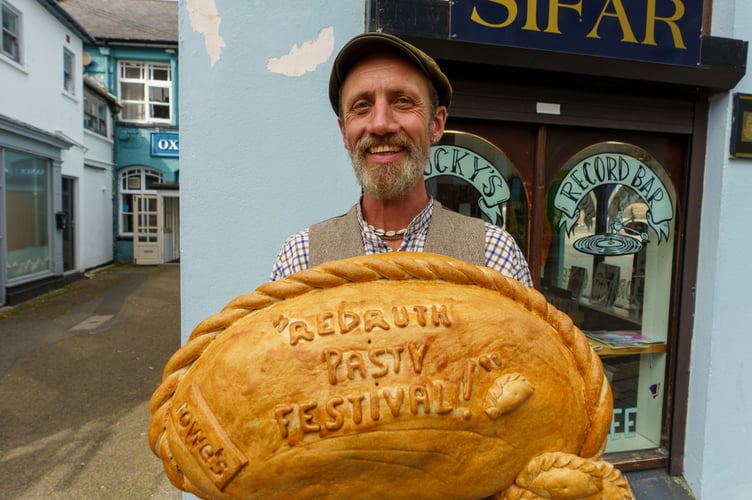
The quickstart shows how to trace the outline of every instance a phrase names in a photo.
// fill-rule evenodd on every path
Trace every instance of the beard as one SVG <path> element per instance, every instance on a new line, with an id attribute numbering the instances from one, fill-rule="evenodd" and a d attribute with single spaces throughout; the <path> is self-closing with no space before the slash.
<path id="1" fill-rule="evenodd" d="M 351 159 L 356 177 L 365 193 L 377 199 L 384 200 L 394 199 L 407 193 L 419 181 L 428 162 L 430 152 L 428 148 L 417 145 L 403 134 L 391 134 L 384 136 L 365 136 L 359 140 L 350 152 Z M 376 145 L 386 145 L 402 147 L 407 151 L 407 155 L 404 159 L 394 162 L 373 164 L 367 160 L 367 150 Z"/>

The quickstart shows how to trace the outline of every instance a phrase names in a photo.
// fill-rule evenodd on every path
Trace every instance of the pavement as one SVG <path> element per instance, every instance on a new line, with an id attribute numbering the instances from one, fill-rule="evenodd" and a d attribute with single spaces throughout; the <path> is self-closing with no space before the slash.
<path id="1" fill-rule="evenodd" d="M 163 470 L 161 460 L 151 452 L 147 439 L 149 398 L 160 382 L 162 370 L 169 358 L 180 346 L 180 264 L 147 267 L 115 264 L 91 272 L 62 289 L 11 308 L 0 308 L 0 494 L 1 499 L 181 499 L 181 492 L 170 484 Z"/>

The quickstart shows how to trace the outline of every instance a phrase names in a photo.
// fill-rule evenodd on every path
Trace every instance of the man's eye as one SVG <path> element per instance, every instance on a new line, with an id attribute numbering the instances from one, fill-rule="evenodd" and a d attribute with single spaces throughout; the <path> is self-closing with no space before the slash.
<path id="1" fill-rule="evenodd" d="M 351 108 L 355 111 L 361 111 L 366 110 L 369 106 L 368 102 L 364 101 L 357 101 Z"/>
<path id="2" fill-rule="evenodd" d="M 407 97 L 403 96 L 404 97 L 400 97 L 395 100 L 396 105 L 400 106 L 401 107 L 408 107 L 413 105 L 413 100 Z"/>

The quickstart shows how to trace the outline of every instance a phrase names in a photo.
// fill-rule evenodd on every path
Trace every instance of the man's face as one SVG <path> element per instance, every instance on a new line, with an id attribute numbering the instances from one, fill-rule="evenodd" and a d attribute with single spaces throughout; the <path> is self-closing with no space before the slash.
<path id="1" fill-rule="evenodd" d="M 432 113 L 429 84 L 424 74 L 410 63 L 393 55 L 377 54 L 362 61 L 352 68 L 345 79 L 341 91 L 341 116 L 339 123 L 345 147 L 350 154 L 357 178 L 366 193 L 379 199 L 391 199 L 405 194 L 421 180 L 423 171 L 429 159 L 430 145 L 439 140 L 443 132 L 447 114 L 445 106 L 440 106 Z"/>

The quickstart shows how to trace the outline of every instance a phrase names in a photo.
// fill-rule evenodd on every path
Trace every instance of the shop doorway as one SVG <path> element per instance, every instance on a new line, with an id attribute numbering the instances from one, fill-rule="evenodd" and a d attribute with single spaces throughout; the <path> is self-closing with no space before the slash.
<path id="1" fill-rule="evenodd" d="M 527 228 L 511 231 L 528 260 L 535 285 L 556 307 L 567 313 L 583 331 L 643 336 L 651 343 L 617 347 L 593 340 L 614 390 L 615 406 L 607 450 L 617 462 L 661 459 L 668 456 L 676 356 L 678 309 L 674 301 L 681 279 L 673 273 L 681 259 L 682 218 L 689 167 L 690 134 L 521 122 L 458 118 L 449 118 L 446 129 L 476 135 L 492 143 L 507 167 L 506 181 L 512 187 L 509 202 L 498 210 L 507 226 L 514 221 L 510 214 L 524 213 Z M 479 197 L 457 197 L 462 179 L 431 180 L 445 191 L 433 193 L 446 205 L 462 213 L 468 203 L 477 204 Z M 639 213 L 633 205 L 649 205 L 649 214 Z M 515 195 L 515 182 L 520 182 L 525 192 Z M 527 202 L 527 210 L 518 210 L 521 201 Z M 452 206 L 453 196 L 465 204 Z M 461 169 L 460 161 L 449 164 Z"/>

